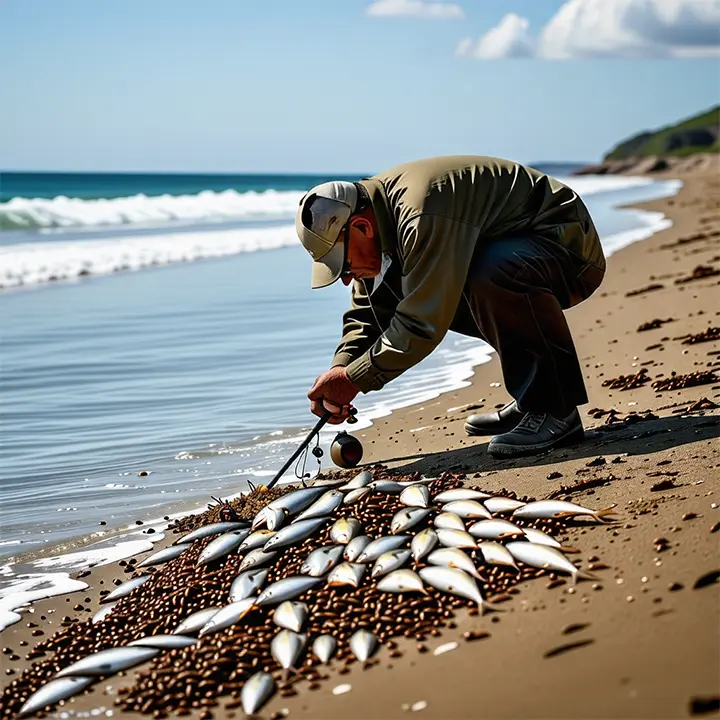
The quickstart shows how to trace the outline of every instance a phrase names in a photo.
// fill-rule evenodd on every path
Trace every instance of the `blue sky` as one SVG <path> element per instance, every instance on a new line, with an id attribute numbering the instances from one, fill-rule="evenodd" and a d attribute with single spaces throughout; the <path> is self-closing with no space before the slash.
<path id="1" fill-rule="evenodd" d="M 638 16 L 639 0 L 461 0 L 441 3 L 418 0 L 262 0 L 124 0 L 2 0 L 0 60 L 4 78 L 0 116 L 0 168 L 91 171 L 300 172 L 371 172 L 419 157 L 450 153 L 474 153 L 509 157 L 523 162 L 596 160 L 616 142 L 640 130 L 675 121 L 719 102 L 718 40 L 707 30 L 715 0 L 642 0 L 644 4 L 665 3 L 655 16 Z M 547 59 L 553 52 L 564 59 Z"/>

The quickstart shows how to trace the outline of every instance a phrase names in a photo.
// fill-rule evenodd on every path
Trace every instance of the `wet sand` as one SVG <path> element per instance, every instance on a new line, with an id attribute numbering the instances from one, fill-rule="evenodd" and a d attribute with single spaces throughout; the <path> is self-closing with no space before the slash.
<path id="1" fill-rule="evenodd" d="M 499 612 L 476 617 L 461 611 L 452 627 L 423 642 L 430 652 L 420 652 L 415 639 L 398 642 L 402 657 L 381 648 L 376 665 L 364 671 L 357 663 L 341 675 L 334 666 L 316 690 L 300 682 L 296 697 L 276 697 L 261 711 L 264 718 L 286 710 L 296 718 L 438 718 L 669 718 L 716 713 L 720 689 L 720 596 L 717 582 L 694 588 L 697 581 L 720 568 L 719 412 L 720 396 L 720 342 L 683 342 L 720 325 L 720 175 L 715 171 L 681 176 L 686 185 L 676 197 L 642 205 L 671 216 L 674 226 L 610 257 L 605 282 L 593 298 L 568 313 L 592 400 L 581 410 L 588 433 L 585 443 L 536 458 L 498 461 L 486 454 L 487 438 L 467 438 L 462 427 L 470 405 L 490 410 L 507 402 L 497 359 L 477 368 L 471 386 L 381 419 L 372 428 L 360 432 L 369 465 L 382 464 L 403 475 L 418 471 L 434 477 L 445 471 L 467 473 L 467 482 L 490 491 L 508 488 L 523 496 L 564 498 L 597 509 L 617 504 L 619 523 L 569 528 L 564 541 L 578 549 L 583 567 L 594 563 L 600 582 L 556 585 L 543 578 L 521 583 Z M 85 619 L 99 608 L 99 593 L 126 569 L 111 564 L 82 577 L 89 589 L 37 603 L 21 622 L 2 632 L 4 688 L 33 662 L 24 657 L 35 644 L 56 632 L 63 616 Z M 66 704 L 59 712 L 85 712 L 96 707 L 132 718 L 113 705 L 118 688 L 132 683 L 134 672 L 102 681 L 90 692 Z M 709 383 L 664 391 L 651 385 L 673 374 L 706 373 Z M 214 717 L 243 717 L 242 710 L 226 709 L 224 701 L 211 711 Z M 434 647 L 456 641 L 458 648 L 435 657 Z M 463 637 L 468 630 L 490 634 L 471 642 Z M 335 696 L 331 690 L 344 683 L 351 691 Z M 645 323 L 659 327 L 637 331 Z M 635 381 L 616 379 L 635 374 Z"/>

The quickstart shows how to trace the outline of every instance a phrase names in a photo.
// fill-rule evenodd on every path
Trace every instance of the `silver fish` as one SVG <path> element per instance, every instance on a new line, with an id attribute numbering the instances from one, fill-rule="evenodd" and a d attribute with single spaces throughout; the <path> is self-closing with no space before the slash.
<path id="1" fill-rule="evenodd" d="M 248 530 L 241 530 L 243 531 L 226 533 L 219 536 L 210 541 L 206 547 L 201 552 L 197 561 L 197 566 L 202 566 L 219 559 L 225 556 L 238 548 L 245 539 L 248 534 Z"/>
<path id="2" fill-rule="evenodd" d="M 157 655 L 161 651 L 157 649 L 142 647 L 117 647 L 96 652 L 74 663 L 57 673 L 55 677 L 80 676 L 101 676 L 114 674 L 142 663 Z"/>
<path id="3" fill-rule="evenodd" d="M 436 516 L 433 521 L 435 528 L 440 529 L 451 529 L 465 531 L 465 525 L 462 519 L 456 514 L 449 512 L 442 512 Z"/>
<path id="4" fill-rule="evenodd" d="M 602 519 L 607 516 L 617 514 L 613 512 L 614 505 L 604 509 L 596 511 L 566 501 L 550 500 L 543 500 L 529 503 L 519 508 L 513 512 L 513 518 L 530 519 L 544 519 L 553 518 L 558 519 L 576 517 L 591 517 L 601 523 L 607 522 Z"/>
<path id="5" fill-rule="evenodd" d="M 106 618 L 110 613 L 113 609 L 117 603 L 117 601 L 105 606 L 93 615 L 91 620 L 92 624 L 100 622 Z"/>
<path id="6" fill-rule="evenodd" d="M 358 556 L 356 561 L 360 563 L 366 563 L 375 561 L 381 555 L 386 552 L 397 549 L 405 545 L 410 536 L 406 535 L 392 535 L 378 538 L 370 542 Z"/>
<path id="7" fill-rule="evenodd" d="M 371 571 L 371 578 L 377 578 L 401 567 L 411 558 L 411 551 L 406 549 L 399 549 L 383 553 L 377 558 Z"/>
<path id="8" fill-rule="evenodd" d="M 550 547 L 553 547 L 567 554 L 580 552 L 576 548 L 564 545 L 547 533 L 535 528 L 523 528 L 523 533 L 528 541 L 541 545 L 546 545 Z"/>
<path id="9" fill-rule="evenodd" d="M 173 634 L 192 634 L 198 632 L 202 629 L 217 612 L 223 608 L 220 607 L 213 607 L 197 611 L 189 616 L 178 625 L 173 632 Z"/>
<path id="10" fill-rule="evenodd" d="M 366 546 L 373 540 L 368 536 L 364 535 L 360 535 L 352 539 L 347 545 L 345 549 L 344 556 L 345 559 L 350 562 L 355 562 L 359 556 L 364 550 Z"/>
<path id="11" fill-rule="evenodd" d="M 438 537 L 436 531 L 431 528 L 426 528 L 415 535 L 411 542 L 411 550 L 413 558 L 417 563 L 424 557 L 433 549 L 438 542 Z"/>
<path id="12" fill-rule="evenodd" d="M 345 491 L 352 491 L 369 485 L 372 481 L 372 474 L 368 471 L 363 471 L 357 475 L 357 476 L 347 483 L 339 487 L 340 490 Z"/>
<path id="13" fill-rule="evenodd" d="M 344 505 L 351 505 L 357 502 L 371 492 L 370 487 L 362 487 L 351 491 L 347 493 L 344 499 Z"/>
<path id="14" fill-rule="evenodd" d="M 239 572 L 244 572 L 248 570 L 262 566 L 273 561 L 279 553 L 271 551 L 269 552 L 261 548 L 256 548 L 245 555 L 239 567 Z"/>
<path id="15" fill-rule="evenodd" d="M 454 514 L 463 519 L 474 519 L 479 518 L 490 519 L 493 517 L 486 507 L 476 500 L 462 500 L 460 501 L 453 501 L 442 506 L 443 512 L 449 512 Z"/>
<path id="16" fill-rule="evenodd" d="M 460 549 L 455 547 L 446 547 L 434 551 L 428 556 L 427 560 L 430 564 L 443 567 L 448 567 L 460 569 L 478 579 L 482 579 L 470 557 Z"/>
<path id="17" fill-rule="evenodd" d="M 507 549 L 516 560 L 532 567 L 567 573 L 571 575 L 574 584 L 578 579 L 591 580 L 598 580 L 598 578 L 590 573 L 579 569 L 556 548 L 529 542 L 517 541 L 506 544 Z"/>
<path id="18" fill-rule="evenodd" d="M 276 532 L 268 529 L 261 529 L 251 533 L 243 540 L 238 549 L 238 553 L 242 554 L 242 553 L 263 547 L 269 540 L 275 536 Z"/>
<path id="19" fill-rule="evenodd" d="M 287 629 L 283 629 L 274 636 L 270 646 L 270 651 L 272 656 L 285 671 L 289 670 L 294 667 L 298 659 L 306 646 L 307 639 L 306 635 L 293 632 Z"/>
<path id="20" fill-rule="evenodd" d="M 496 513 L 500 514 L 514 511 L 523 506 L 527 503 L 499 496 L 495 496 L 486 499 L 481 502 L 492 514 Z"/>
<path id="21" fill-rule="evenodd" d="M 353 653 L 360 662 L 364 662 L 372 655 L 376 648 L 377 644 L 377 637 L 373 634 L 364 629 L 360 629 L 352 635 L 349 641 L 349 646 Z"/>
<path id="22" fill-rule="evenodd" d="M 301 567 L 301 574 L 313 577 L 319 577 L 323 575 L 338 563 L 342 557 L 345 547 L 344 545 L 333 545 L 322 547 L 312 551 L 306 559 Z"/>
<path id="23" fill-rule="evenodd" d="M 177 634 L 159 634 L 159 635 L 143 637 L 128 643 L 126 647 L 146 647 L 167 650 L 189 647 L 197 643 L 197 639 L 183 635 Z"/>
<path id="24" fill-rule="evenodd" d="M 292 599 L 304 593 L 322 582 L 321 578 L 310 577 L 302 575 L 286 577 L 273 583 L 266 588 L 256 600 L 256 605 L 260 607 L 271 604 L 278 604 L 286 600 Z"/>
<path id="25" fill-rule="evenodd" d="M 345 518 L 340 518 L 334 523 L 329 532 L 330 538 L 334 543 L 341 544 L 347 544 L 361 531 L 361 523 L 354 517 L 347 517 Z"/>
<path id="26" fill-rule="evenodd" d="M 320 517 L 303 520 L 297 520 L 291 524 L 281 529 L 263 546 L 265 551 L 272 550 L 277 550 L 303 541 L 314 534 L 318 529 L 328 522 L 329 517 Z"/>
<path id="27" fill-rule="evenodd" d="M 276 530 L 281 526 L 288 516 L 286 509 L 266 506 L 259 511 L 254 518 L 251 525 L 251 530 L 256 530 L 264 527 L 270 530 Z"/>
<path id="28" fill-rule="evenodd" d="M 523 529 L 508 521 L 499 519 L 482 520 L 473 524 L 468 528 L 468 532 L 474 537 L 479 539 L 496 540 L 514 537 L 521 537 L 525 534 Z"/>
<path id="29" fill-rule="evenodd" d="M 282 628 L 298 633 L 300 632 L 308 616 L 308 606 L 301 602 L 288 600 L 281 603 L 276 609 L 272 618 L 275 624 Z"/>
<path id="30" fill-rule="evenodd" d="M 309 487 L 297 489 L 270 502 L 266 507 L 274 509 L 284 510 L 291 516 L 296 514 L 308 507 L 326 492 L 328 488 L 320 487 Z"/>
<path id="31" fill-rule="evenodd" d="M 19 710 L 17 717 L 21 718 L 35 713 L 49 705 L 54 705 L 62 700 L 65 700 L 81 692 L 91 684 L 97 681 L 97 677 L 64 677 L 50 680 L 31 695 Z"/>
<path id="32" fill-rule="evenodd" d="M 422 581 L 419 575 L 413 571 L 408 569 L 401 569 L 393 571 L 381 578 L 377 584 L 377 589 L 383 592 L 403 593 L 406 592 L 419 592 L 427 594 Z"/>
<path id="33" fill-rule="evenodd" d="M 188 549 L 188 545 L 184 543 L 182 544 L 170 546 L 156 552 L 136 565 L 138 568 L 147 566 L 163 564 L 180 556 Z"/>
<path id="34" fill-rule="evenodd" d="M 227 628 L 238 622 L 254 608 L 257 598 L 253 596 L 236 602 L 231 603 L 221 609 L 215 614 L 210 619 L 201 629 L 199 633 L 199 637 L 214 633 Z"/>
<path id="35" fill-rule="evenodd" d="M 249 678 L 242 687 L 241 696 L 241 700 L 244 712 L 249 716 L 254 715 L 264 705 L 274 692 L 275 688 L 274 680 L 270 674 L 263 672 L 258 672 Z"/>
<path id="36" fill-rule="evenodd" d="M 249 524 L 247 522 L 235 521 L 233 522 L 223 522 L 213 523 L 199 528 L 185 535 L 174 541 L 174 545 L 191 543 L 198 539 L 202 539 L 214 535 L 241 529 L 247 528 Z"/>
<path id="37" fill-rule="evenodd" d="M 482 500 L 491 496 L 487 493 L 469 488 L 457 488 L 455 489 L 447 490 L 440 493 L 433 498 L 433 501 L 437 504 L 442 504 L 455 501 L 470 500 Z"/>
<path id="38" fill-rule="evenodd" d="M 331 586 L 347 586 L 358 587 L 366 570 L 366 565 L 358 563 L 343 562 L 332 569 L 328 575 L 327 580 L 327 584 Z"/>
<path id="39" fill-rule="evenodd" d="M 104 597 L 100 599 L 100 603 L 112 602 L 118 600 L 127 596 L 137 588 L 144 584 L 152 576 L 148 575 L 143 575 L 129 580 L 116 587 L 114 590 Z"/>
<path id="40" fill-rule="evenodd" d="M 337 649 L 337 642 L 333 636 L 328 634 L 317 637 L 313 643 L 312 650 L 315 655 L 319 658 L 321 662 L 327 664 Z"/>
<path id="41" fill-rule="evenodd" d="M 344 494 L 336 489 L 327 491 L 311 505 L 296 517 L 295 523 L 305 520 L 322 517 L 329 515 L 343 503 L 344 499 Z"/>
<path id="42" fill-rule="evenodd" d="M 474 538 L 467 532 L 463 530 L 445 529 L 437 529 L 438 539 L 441 545 L 446 547 L 467 548 L 477 548 L 477 544 Z"/>
<path id="43" fill-rule="evenodd" d="M 399 502 L 404 505 L 411 507 L 416 507 L 427 508 L 430 503 L 430 496 L 428 488 L 423 485 L 413 485 L 406 488 L 400 493 Z"/>
<path id="44" fill-rule="evenodd" d="M 439 590 L 459 596 L 476 602 L 482 613 L 489 604 L 484 600 L 475 580 L 460 569 L 434 566 L 429 566 L 420 569 L 418 572 L 423 581 Z"/>
<path id="45" fill-rule="evenodd" d="M 432 513 L 431 509 L 416 507 L 407 507 L 396 512 L 391 521 L 391 533 L 394 534 L 407 530 L 417 525 L 427 518 Z"/>
<path id="46" fill-rule="evenodd" d="M 249 597 L 256 594 L 265 582 L 269 573 L 269 569 L 257 569 L 244 572 L 237 576 L 232 582 L 229 593 L 229 598 L 230 602 L 235 602 Z"/>
<path id="47" fill-rule="evenodd" d="M 369 486 L 374 492 L 393 494 L 398 494 L 404 491 L 410 485 L 403 483 L 387 480 L 373 481 Z M 415 483 L 410 484 L 414 485 Z"/>
<path id="48" fill-rule="evenodd" d="M 517 570 L 519 569 L 512 555 L 504 545 L 494 541 L 483 541 L 478 545 L 483 557 L 488 564 L 511 567 Z"/>

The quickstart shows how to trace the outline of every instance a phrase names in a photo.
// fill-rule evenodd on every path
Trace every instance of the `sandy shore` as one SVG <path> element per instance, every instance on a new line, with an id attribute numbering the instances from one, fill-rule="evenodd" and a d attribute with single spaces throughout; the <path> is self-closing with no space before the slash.
<path id="1" fill-rule="evenodd" d="M 697 580 L 720 568 L 719 418 L 720 380 L 711 377 L 720 367 L 719 342 L 684 342 L 720 324 L 720 175 L 715 171 L 680 176 L 686 184 L 676 197 L 643 205 L 672 217 L 673 226 L 610 257 L 606 280 L 594 298 L 568 312 L 592 400 L 582 411 L 588 435 L 584 444 L 531 459 L 498 461 L 486 454 L 487 438 L 466 438 L 462 425 L 471 405 L 489 409 L 506 403 L 498 360 L 478 367 L 471 386 L 393 414 L 360 433 L 369 465 L 381 464 L 405 475 L 418 471 L 434 477 L 445 471 L 467 473 L 467 482 L 492 492 L 505 489 L 536 498 L 558 496 L 597 509 L 616 504 L 620 522 L 614 525 L 590 525 L 568 529 L 565 542 L 578 548 L 583 566 L 594 563 L 601 581 L 559 585 L 540 579 L 519 583 L 500 613 L 478 616 L 459 611 L 455 623 L 424 643 L 430 652 L 419 652 L 414 638 L 399 642 L 396 652 L 381 648 L 374 668 L 332 668 L 316 690 L 300 682 L 297 695 L 273 698 L 261 713 L 265 718 L 288 710 L 296 718 L 397 718 L 415 714 L 428 718 L 665 718 L 717 713 L 720 694 L 720 597 L 717 580 L 695 589 Z M 4 689 L 38 658 L 24 656 L 37 644 L 58 630 L 63 617 L 85 619 L 99 607 L 99 595 L 128 569 L 111 565 L 86 573 L 87 590 L 36 603 L 32 612 L 2 634 Z M 135 672 L 103 681 L 59 710 L 72 713 L 100 709 L 125 717 L 134 716 L 113 706 L 118 687 L 132 684 Z M 665 390 L 651 385 L 671 377 L 704 372 L 709 383 Z M 612 388 L 609 381 L 637 374 L 633 389 Z M 217 718 L 244 716 L 222 703 L 211 712 Z M 456 650 L 435 656 L 434 647 L 456 641 Z M 490 634 L 470 643 L 463 635 L 471 630 Z M 352 690 L 336 696 L 331 690 L 342 683 Z M 638 331 L 646 323 L 659 327 Z"/>

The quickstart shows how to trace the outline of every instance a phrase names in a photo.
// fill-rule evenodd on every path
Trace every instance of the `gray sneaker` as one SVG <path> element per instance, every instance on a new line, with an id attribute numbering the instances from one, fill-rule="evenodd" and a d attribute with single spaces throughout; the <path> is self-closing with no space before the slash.
<path id="1" fill-rule="evenodd" d="M 551 415 L 542 413 L 527 413 L 516 427 L 510 431 L 492 438 L 488 446 L 488 451 L 492 456 L 505 458 L 536 454 L 556 447 L 578 443 L 584 439 L 584 431 L 579 413 L 576 408 L 566 418 L 556 418 Z"/>
<path id="2" fill-rule="evenodd" d="M 515 428 L 526 414 L 518 409 L 515 400 L 496 412 L 480 414 L 474 414 L 468 417 L 465 423 L 464 428 L 468 435 L 477 436 L 495 435 L 507 432 Z"/>

